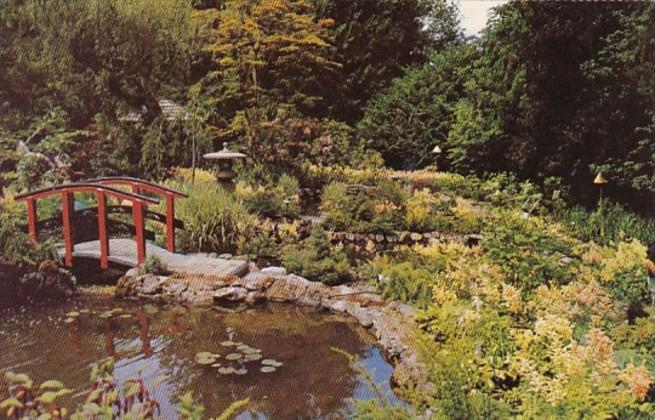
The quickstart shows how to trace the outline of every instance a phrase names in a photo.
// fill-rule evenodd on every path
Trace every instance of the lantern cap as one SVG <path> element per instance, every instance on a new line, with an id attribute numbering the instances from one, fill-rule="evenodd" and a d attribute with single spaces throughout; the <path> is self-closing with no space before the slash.
<path id="1" fill-rule="evenodd" d="M 601 172 L 599 172 L 595 178 L 593 182 L 594 184 L 599 185 L 607 184 L 608 182 Z"/>
<path id="2" fill-rule="evenodd" d="M 214 160 L 232 160 L 243 159 L 247 157 L 245 154 L 238 152 L 233 152 L 228 149 L 228 145 L 229 144 L 225 143 L 222 150 L 218 152 L 208 153 L 203 155 L 203 159 Z"/>

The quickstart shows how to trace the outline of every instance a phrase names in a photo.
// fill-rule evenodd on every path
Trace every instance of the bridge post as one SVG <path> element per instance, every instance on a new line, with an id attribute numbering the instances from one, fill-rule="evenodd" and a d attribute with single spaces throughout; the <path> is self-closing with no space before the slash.
<path id="1" fill-rule="evenodd" d="M 36 227 L 37 223 L 37 203 L 35 199 L 26 199 L 28 218 L 28 230 L 30 239 L 34 242 L 37 242 L 37 231 Z"/>
<path id="2" fill-rule="evenodd" d="M 175 231 L 174 220 L 175 216 L 174 203 L 174 196 L 171 194 L 166 194 L 166 205 L 167 209 L 166 214 L 166 247 L 169 252 L 175 252 Z"/>
<path id="3" fill-rule="evenodd" d="M 98 213 L 98 229 L 100 248 L 100 265 L 101 269 L 109 269 L 109 241 L 107 227 L 107 201 L 106 194 L 99 190 L 96 194 Z"/>
<path id="4" fill-rule="evenodd" d="M 132 201 L 132 206 L 133 224 L 135 228 L 135 239 L 137 251 L 137 263 L 140 264 L 144 263 L 146 256 L 145 231 L 144 209 L 142 204 Z M 133 185 L 132 190 L 134 194 L 140 194 L 140 189 Z"/>
<path id="5" fill-rule="evenodd" d="M 64 257 L 65 266 L 71 268 L 73 264 L 74 235 L 72 223 L 72 215 L 74 211 L 74 195 L 70 192 L 66 191 L 61 194 L 62 198 L 62 217 L 63 233 L 65 244 L 65 259 Z"/>

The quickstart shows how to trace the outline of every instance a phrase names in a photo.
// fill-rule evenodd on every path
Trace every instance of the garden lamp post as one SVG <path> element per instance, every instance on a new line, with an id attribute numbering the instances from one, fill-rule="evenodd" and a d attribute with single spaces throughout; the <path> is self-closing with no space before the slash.
<path id="1" fill-rule="evenodd" d="M 602 205 L 603 193 L 603 186 L 608 183 L 608 182 L 600 171 L 595 178 L 593 182 L 594 184 L 599 186 L 600 190 L 599 206 L 600 205 Z"/>
<path id="2" fill-rule="evenodd" d="M 437 167 L 437 171 L 438 169 L 438 159 L 442 152 L 441 147 L 440 149 L 439 145 L 434 145 L 436 146 L 432 149 L 432 153 L 435 157 L 435 164 Z"/>
<path id="3" fill-rule="evenodd" d="M 222 150 L 217 152 L 209 153 L 202 155 L 205 160 L 216 161 L 217 165 L 216 176 L 218 181 L 224 186 L 230 188 L 232 185 L 233 180 L 236 175 L 233 169 L 234 162 L 244 159 L 247 157 L 244 153 L 229 151 L 227 142 L 225 143 Z"/>
<path id="4" fill-rule="evenodd" d="M 599 202 L 598 206 L 601 214 L 601 217 L 604 218 L 603 204 L 602 199 L 603 201 L 603 186 L 608 183 L 608 182 L 603 175 L 602 172 L 599 172 L 593 182 L 594 184 L 599 186 L 600 190 L 600 195 Z M 604 220 L 601 224 L 601 230 L 600 234 L 603 239 L 605 236 L 605 231 Z"/>

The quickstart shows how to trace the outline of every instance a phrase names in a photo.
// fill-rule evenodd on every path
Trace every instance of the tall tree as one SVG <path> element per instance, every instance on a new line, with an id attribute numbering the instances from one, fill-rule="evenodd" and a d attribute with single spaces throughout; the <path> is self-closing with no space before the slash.
<path id="1" fill-rule="evenodd" d="M 391 86 L 372 98 L 366 106 L 364 116 L 358 125 L 360 136 L 368 140 L 369 147 L 381 152 L 387 164 L 394 167 L 407 168 L 420 167 L 435 162 L 436 156 L 433 152 L 434 146 L 439 146 L 444 156 L 448 151 L 448 134 L 454 119 L 455 104 L 465 95 L 465 83 L 469 80 L 472 63 L 476 61 L 479 55 L 475 47 L 469 43 L 450 47 L 438 53 L 433 53 L 426 64 L 409 69 L 406 74 L 392 81 Z M 437 162 L 441 168 L 447 168 L 447 160 Z"/>
<path id="2" fill-rule="evenodd" d="M 460 37 L 456 6 L 449 0 L 313 0 L 320 18 L 334 20 L 335 25 L 332 30 L 339 59 L 343 64 L 343 70 L 338 76 L 338 89 L 325 90 L 332 115 L 339 119 L 352 123 L 358 121 L 362 114 L 362 109 L 369 99 L 389 84 L 392 79 L 403 74 L 406 67 L 425 62 L 430 49 L 439 49 Z"/>
<path id="3" fill-rule="evenodd" d="M 562 3 L 512 2 L 496 9 L 495 16 L 482 38 L 483 55 L 473 78 L 468 84 L 468 96 L 457 106 L 455 122 L 449 136 L 451 147 L 450 157 L 457 169 L 477 172 L 507 170 L 514 171 L 525 177 L 541 179 L 547 176 L 563 177 L 580 187 L 580 192 L 588 191 L 594 166 L 605 163 L 610 156 L 622 160 L 644 140 L 644 134 L 637 134 L 641 127 L 649 127 L 653 96 L 647 69 L 652 66 L 652 58 L 638 52 L 652 48 L 652 35 L 648 35 L 648 22 L 653 17 L 653 5 L 634 3 Z M 615 183 L 629 184 L 628 179 L 615 179 Z"/>
<path id="4" fill-rule="evenodd" d="M 214 68 L 196 89 L 213 98 L 215 106 L 215 117 L 213 124 L 219 128 L 218 135 L 224 140 L 239 137 L 246 139 L 250 154 L 256 159 L 266 158 L 281 145 L 267 144 L 260 133 L 262 129 L 296 114 L 308 116 L 317 115 L 322 101 L 323 81 L 341 66 L 333 58 L 334 51 L 327 29 L 333 23 L 328 20 L 315 20 L 311 3 L 304 0 L 230 0 L 225 3 L 224 8 L 204 10 L 201 14 L 210 29 L 211 42 L 207 48 L 213 54 Z"/>

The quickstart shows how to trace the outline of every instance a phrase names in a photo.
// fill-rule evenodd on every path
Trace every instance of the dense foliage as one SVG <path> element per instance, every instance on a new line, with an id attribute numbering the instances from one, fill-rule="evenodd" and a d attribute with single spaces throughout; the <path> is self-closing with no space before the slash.
<path id="1" fill-rule="evenodd" d="M 480 40 L 431 55 L 427 64 L 410 69 L 369 102 L 360 125 L 371 145 L 381 151 L 388 163 L 397 167 L 409 167 L 434 163 L 435 157 L 430 153 L 435 144 L 442 148 L 441 164 L 461 172 L 482 174 L 490 172 L 509 171 L 541 182 L 545 177 L 559 177 L 575 188 L 576 199 L 588 202 L 598 196 L 589 187 L 595 174 L 601 170 L 610 180 L 611 195 L 643 209 L 653 205 L 652 199 L 641 200 L 645 193 L 653 197 L 653 115 L 655 111 L 653 84 L 653 50 L 655 46 L 655 12 L 651 3 L 632 4 L 610 3 L 590 5 L 582 3 L 511 2 L 495 9 L 493 18 Z"/>
<path id="2" fill-rule="evenodd" d="M 421 345 L 434 389 L 426 395 L 412 396 L 427 406 L 439 418 L 495 418 L 544 416 L 549 417 L 573 416 L 581 418 L 610 417 L 646 418 L 652 416 L 654 408 L 650 391 L 653 380 L 653 323 L 646 259 L 646 247 L 636 240 L 612 241 L 605 246 L 583 241 L 569 235 L 546 209 L 542 216 L 529 215 L 510 203 L 486 207 L 478 204 L 481 210 L 479 228 L 484 238 L 479 246 L 470 247 L 454 242 L 416 246 L 376 258 L 365 272 L 386 296 L 421 307 L 417 320 Z M 452 192 L 454 185 L 441 183 Z M 424 189 L 421 194 L 435 194 Z"/>
<path id="3" fill-rule="evenodd" d="M 418 307 L 418 343 L 433 386 L 430 392 L 411 396 L 416 409 L 427 409 L 437 418 L 652 418 L 655 414 L 652 384 L 655 371 L 655 321 L 649 279 L 647 247 L 655 241 L 655 162 L 655 4 L 635 2 L 509 2 L 496 8 L 482 36 L 464 39 L 458 26 L 456 4 L 448 0 L 49 0 L 4 0 L 0 12 L 0 304 L 40 293 L 67 294 L 73 280 L 55 264 L 52 243 L 34 245 L 24 231 L 25 210 L 11 198 L 17 192 L 57 183 L 108 175 L 133 175 L 165 182 L 190 194 L 176 203 L 176 216 L 185 223 L 176 240 L 181 251 L 246 254 L 252 260 L 282 263 L 289 271 L 333 286 L 362 276 L 378 286 L 384 297 Z M 11 378 L 12 390 L 26 391 L 0 407 L 14 415 L 45 411 L 64 389 L 55 383 L 35 389 L 28 377 Z M 226 143 L 249 156 L 238 167 L 234 189 L 221 187 L 199 156 Z M 110 405 L 82 407 L 80 416 L 111 411 L 130 397 L 114 392 L 109 366 L 96 368 L 95 386 Z M 407 411 L 368 403 L 358 404 L 360 418 L 406 418 Z M 337 241 L 333 233 L 368 240 L 370 262 Z M 188 394 L 182 402 L 183 417 L 200 418 L 204 412 Z M 58 214 L 58 201 L 38 203 L 41 216 Z M 610 181 L 602 191 L 591 182 L 599 171 Z M 167 269 L 154 259 L 144 269 L 159 274 Z M 136 384 L 129 392 L 132 397 L 145 393 Z M 410 247 L 398 237 L 418 238 Z M 145 397 L 142 411 L 156 408 Z"/>
<path id="4" fill-rule="evenodd" d="M 431 55 L 427 63 L 409 70 L 401 77 L 394 80 L 390 87 L 373 97 L 367 104 L 364 116 L 358 125 L 361 135 L 369 139 L 371 147 L 382 152 L 386 162 L 392 166 L 408 168 L 425 166 L 434 162 L 441 167 L 448 163 L 446 159 L 438 160 L 440 156 L 433 153 L 434 146 L 440 146 L 445 157 L 449 135 L 454 119 L 456 102 L 465 96 L 465 84 L 470 77 L 469 72 L 473 61 L 477 59 L 478 53 L 473 45 L 465 44 L 452 47 Z"/>
<path id="5" fill-rule="evenodd" d="M 5 373 L 5 379 L 8 384 L 10 396 L 0 402 L 0 411 L 9 419 L 35 418 L 83 420 L 92 418 L 115 419 L 154 419 L 160 416 L 160 407 L 154 396 L 154 389 L 149 390 L 141 378 L 130 378 L 119 383 L 114 374 L 114 361 L 112 357 L 90 366 L 90 385 L 84 403 L 79 405 L 70 412 L 66 407 L 60 405 L 60 401 L 65 397 L 70 395 L 74 392 L 58 380 L 52 379 L 36 384 L 28 375 L 9 371 Z M 204 407 L 195 401 L 191 392 L 187 392 L 180 400 L 179 414 L 183 420 L 200 420 L 204 418 Z M 216 418 L 220 420 L 227 420 L 233 417 L 237 411 L 248 404 L 250 400 L 241 400 L 233 403 Z"/>

